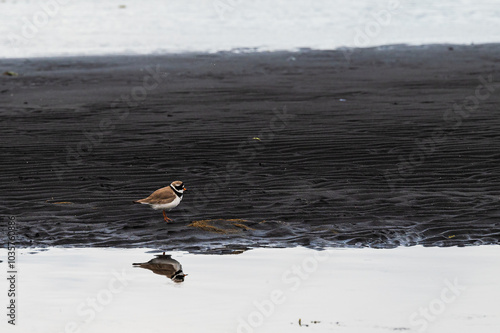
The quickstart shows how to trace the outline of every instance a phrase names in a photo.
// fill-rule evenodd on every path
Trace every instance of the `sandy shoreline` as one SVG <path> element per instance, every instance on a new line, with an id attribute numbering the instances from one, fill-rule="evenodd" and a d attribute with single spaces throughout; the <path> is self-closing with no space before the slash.
<path id="1" fill-rule="evenodd" d="M 187 275 L 183 283 L 175 283 L 168 278 L 146 269 L 133 267 L 132 263 L 150 261 L 158 251 L 147 249 L 111 249 L 89 248 L 30 250 L 18 250 L 17 323 L 15 328 L 1 320 L 2 332 L 136 332 L 140 330 L 150 332 L 178 331 L 231 332 L 302 332 L 309 329 L 318 332 L 458 332 L 497 333 L 500 318 L 498 273 L 499 246 L 431 248 L 416 246 L 391 249 L 331 249 L 320 251 L 302 248 L 274 249 L 256 249 L 237 255 L 218 256 L 171 252 L 172 258 L 179 262 Z M 7 290 L 7 280 L 0 279 L 0 290 Z M 0 258 L 4 261 L 6 250 L 0 248 Z"/>
<path id="2" fill-rule="evenodd" d="M 261 246 L 358 246 L 391 247 L 401 245 L 464 245 L 497 244 L 500 238 L 498 203 L 500 199 L 498 116 L 499 44 L 470 46 L 440 45 L 417 47 L 402 46 L 340 51 L 312 51 L 247 54 L 189 54 L 164 56 L 57 58 L 48 59 L 0 60 L 1 72 L 13 71 L 19 76 L 0 76 L 0 138 L 3 154 L 0 176 L 4 185 L 0 206 L 7 215 L 16 216 L 20 246 L 74 246 L 159 247 L 170 250 L 223 252 Z M 159 213 L 130 203 L 175 179 L 182 179 L 190 190 L 178 210 L 171 213 L 176 223 L 165 226 Z M 242 219 L 248 229 L 228 234 L 212 233 L 187 226 L 195 220 Z M 477 108 L 472 104 L 477 93 L 480 98 Z"/>

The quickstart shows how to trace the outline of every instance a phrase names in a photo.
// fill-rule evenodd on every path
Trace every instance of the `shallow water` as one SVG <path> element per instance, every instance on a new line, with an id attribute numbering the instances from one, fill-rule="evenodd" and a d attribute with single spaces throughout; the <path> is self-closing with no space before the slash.
<path id="1" fill-rule="evenodd" d="M 2 332 L 135 332 L 139 331 L 156 332 L 174 331 L 205 332 L 303 332 L 306 328 L 318 332 L 381 332 L 398 331 L 417 332 L 425 326 L 426 332 L 467 332 L 496 333 L 500 322 L 498 267 L 500 248 L 496 246 L 433 248 L 416 247 L 387 249 L 331 249 L 320 251 L 303 248 L 277 249 L 256 249 L 237 255 L 196 255 L 183 252 L 170 252 L 172 259 L 177 261 L 187 275 L 182 283 L 175 283 L 170 278 L 131 264 L 147 262 L 160 252 L 148 249 L 107 249 L 73 248 L 27 249 L 18 251 L 17 322 L 15 329 L 6 323 L 5 317 L 1 322 Z M 419 308 L 426 308 L 434 319 L 426 321 Z M 6 279 L 0 279 L 0 290 L 7 290 Z M 5 260 L 6 250 L 0 249 L 0 259 Z"/>
<path id="2" fill-rule="evenodd" d="M 237 49 L 241 52 L 252 50 L 295 50 L 299 48 L 332 49 L 343 47 L 365 47 L 389 44 L 421 44 L 438 43 L 473 44 L 499 42 L 499 10 L 495 1 L 442 0 L 438 2 L 427 0 L 416 1 L 362 0 L 355 1 L 329 0 L 306 1 L 302 0 L 283 0 L 270 2 L 262 0 L 243 1 L 239 0 L 189 1 L 159 1 L 119 0 L 53 1 L 51 7 L 32 0 L 2 0 L 0 6 L 0 58 L 73 55 L 126 54 L 144 54 L 195 51 L 208 52 Z"/>

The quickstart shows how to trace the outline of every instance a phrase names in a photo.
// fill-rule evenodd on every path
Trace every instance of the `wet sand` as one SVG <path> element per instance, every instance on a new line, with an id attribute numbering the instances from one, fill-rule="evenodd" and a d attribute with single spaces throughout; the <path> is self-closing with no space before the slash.
<path id="1" fill-rule="evenodd" d="M 469 46 L 440 45 L 416 47 L 399 46 L 357 50 L 205 54 L 0 60 L 0 72 L 13 71 L 19 76 L 0 75 L 0 130 L 2 191 L 0 205 L 5 214 L 16 217 L 19 246 L 57 246 L 152 247 L 167 250 L 225 253 L 261 246 L 284 247 L 300 245 L 308 247 L 349 246 L 390 247 L 419 244 L 432 246 L 498 244 L 500 237 L 500 167 L 499 106 L 500 44 Z M 131 203 L 180 178 L 189 188 L 180 206 L 168 215 L 176 221 L 167 225 L 159 212 Z M 209 227 L 199 228 L 191 223 L 202 220 Z"/>
<path id="2" fill-rule="evenodd" d="M 320 251 L 302 248 L 276 249 L 255 249 L 239 255 L 197 255 L 184 252 L 171 252 L 172 259 L 181 264 L 186 276 L 184 282 L 176 283 L 169 278 L 131 264 L 151 260 L 159 252 L 146 249 L 106 249 L 84 248 L 36 250 L 30 249 L 18 251 L 19 274 L 16 327 L 7 324 L 5 319 L 0 322 L 1 332 L 125 332 L 163 332 L 168 331 L 249 333 L 254 332 L 369 332 L 468 332 L 496 333 L 500 324 L 499 285 L 499 246 L 428 248 L 416 246 L 391 249 L 331 249 Z M 7 290 L 7 279 L 0 279 L 0 290 Z M 0 258 L 4 259 L 6 251 L 0 248 Z"/>

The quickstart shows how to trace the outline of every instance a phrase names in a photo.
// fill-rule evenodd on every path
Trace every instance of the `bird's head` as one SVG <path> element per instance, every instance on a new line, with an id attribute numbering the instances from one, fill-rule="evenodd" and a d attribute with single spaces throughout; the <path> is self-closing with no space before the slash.
<path id="1" fill-rule="evenodd" d="M 171 183 L 171 187 L 176 191 L 180 193 L 182 193 L 187 190 L 184 186 L 184 183 L 181 181 L 175 181 Z"/>

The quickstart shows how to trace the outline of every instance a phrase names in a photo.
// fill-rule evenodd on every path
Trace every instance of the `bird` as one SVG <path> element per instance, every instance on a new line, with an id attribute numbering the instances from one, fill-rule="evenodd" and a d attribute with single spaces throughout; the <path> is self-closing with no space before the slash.
<path id="1" fill-rule="evenodd" d="M 155 274 L 163 275 L 175 282 L 183 282 L 185 277 L 189 274 L 185 274 L 182 270 L 182 265 L 176 260 L 170 257 L 172 255 L 166 255 L 164 251 L 162 255 L 156 255 L 156 257 L 145 263 L 133 263 L 133 266 L 147 269 L 151 270 Z"/>
<path id="2" fill-rule="evenodd" d="M 166 212 L 178 206 L 182 200 L 184 191 L 187 191 L 182 181 L 173 181 L 169 186 L 161 188 L 155 191 L 149 196 L 146 198 L 134 201 L 134 203 L 145 204 L 156 210 L 163 210 L 163 215 L 165 222 L 174 221 L 168 217 L 167 218 Z"/>

